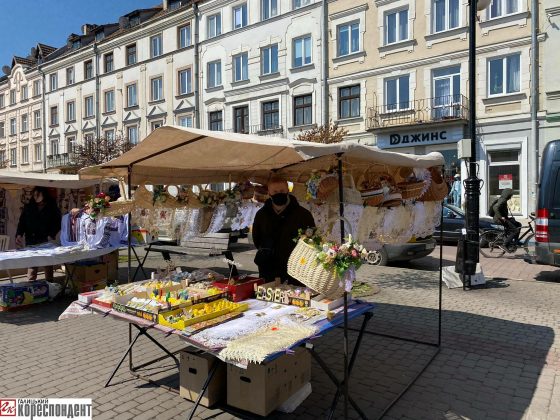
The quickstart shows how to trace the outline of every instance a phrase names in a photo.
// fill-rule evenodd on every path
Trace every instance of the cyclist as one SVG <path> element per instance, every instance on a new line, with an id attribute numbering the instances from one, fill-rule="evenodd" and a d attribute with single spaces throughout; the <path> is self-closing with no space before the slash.
<path id="1" fill-rule="evenodd" d="M 502 192 L 501 196 L 492 203 L 493 217 L 494 221 L 503 225 L 505 229 L 504 250 L 508 252 L 513 252 L 517 247 L 510 245 L 517 243 L 519 236 L 521 226 L 521 223 L 517 222 L 513 216 L 510 217 L 510 212 L 507 203 L 513 196 L 513 189 L 506 188 Z"/>

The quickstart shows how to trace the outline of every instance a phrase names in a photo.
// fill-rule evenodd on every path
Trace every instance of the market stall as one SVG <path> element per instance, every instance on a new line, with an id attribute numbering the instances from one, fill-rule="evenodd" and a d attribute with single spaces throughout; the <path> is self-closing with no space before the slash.
<path id="1" fill-rule="evenodd" d="M 196 185 L 218 182 L 235 183 L 243 186 L 247 181 L 266 184 L 273 173 L 295 183 L 293 195 L 303 188 L 303 195 L 315 204 L 322 204 L 321 209 L 327 209 L 323 226 L 331 235 L 338 234 L 341 244 L 345 244 L 345 232 L 353 223 L 357 236 L 374 241 L 374 246 L 389 241 L 406 241 L 415 233 L 414 229 L 430 223 L 434 224 L 442 208 L 430 205 L 441 200 L 441 181 L 436 168 L 444 163 L 442 156 L 436 152 L 426 156 L 403 155 L 353 143 L 325 145 L 168 126 L 159 128 L 136 147 L 115 160 L 99 166 L 85 169 L 80 172 L 81 178 L 100 177 L 121 177 L 128 180 L 128 185 Z M 336 385 L 337 391 L 330 413 L 332 417 L 339 396 L 344 395 L 346 417 L 350 403 L 364 419 L 364 413 L 354 404 L 348 389 L 349 378 L 367 321 L 371 315 L 372 306 L 364 303 L 359 312 L 353 310 L 355 303 L 350 303 L 348 293 L 352 287 L 353 269 L 337 275 L 327 275 L 328 288 L 323 288 L 324 284 L 313 283 L 312 291 L 321 289 L 332 298 L 336 295 L 343 303 L 336 313 L 328 308 L 321 315 L 323 319 L 334 316 L 337 322 L 329 325 L 344 325 L 344 379 L 340 382 L 316 353 L 312 354 Z M 299 257 L 289 272 L 308 286 L 319 269 L 314 257 L 309 258 Z M 353 353 L 349 354 L 348 321 L 356 314 L 367 314 L 357 339 Z M 309 340 L 316 334 L 324 331 L 319 328 L 283 345 L 284 352 Z M 200 194 L 191 201 L 190 192 L 183 204 L 188 206 L 196 202 L 199 208 L 211 208 L 214 215 L 218 213 L 216 203 L 204 204 Z M 237 351 L 244 352 L 247 337 L 238 337 L 237 349 L 221 354 L 222 359 L 230 361 Z M 139 330 L 122 359 L 121 364 L 139 336 L 147 334 L 146 329 L 131 321 Z M 255 361 L 264 362 L 279 352 L 272 352 Z M 180 323 L 172 329 L 185 333 L 185 325 Z M 209 350 L 196 340 L 191 343 L 205 351 Z M 145 304 L 158 296 L 143 297 Z M 130 298 L 125 305 L 131 308 L 134 303 Z M 209 384 L 213 376 L 209 373 L 205 386 Z M 345 219 L 345 215 L 352 216 L 354 223 Z M 333 215 L 341 223 L 332 223 Z M 94 303 L 89 308 L 100 310 Z M 225 319 L 226 324 L 231 327 L 230 321 Z M 162 324 L 153 320 L 153 325 Z M 170 320 L 164 316 L 164 323 Z"/>

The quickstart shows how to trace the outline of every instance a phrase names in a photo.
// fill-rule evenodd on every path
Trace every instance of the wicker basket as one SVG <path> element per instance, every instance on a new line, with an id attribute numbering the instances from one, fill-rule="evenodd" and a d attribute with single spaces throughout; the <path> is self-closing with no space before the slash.
<path id="1" fill-rule="evenodd" d="M 336 274 L 335 270 L 327 270 L 316 260 L 317 254 L 317 250 L 300 239 L 291 254 L 288 261 L 288 274 L 301 282 L 311 289 L 326 296 L 328 298 L 337 298 L 343 294 L 343 289 L 339 287 L 340 280 Z"/>
<path id="2" fill-rule="evenodd" d="M 383 202 L 384 198 L 384 193 L 383 189 L 371 189 L 362 191 L 361 195 L 364 205 L 371 206 L 373 207 L 378 206 Z"/>
<path id="3" fill-rule="evenodd" d="M 151 209 L 154 207 L 153 198 L 153 194 L 147 190 L 145 182 L 137 188 L 134 194 L 134 198 L 135 204 L 138 207 L 146 209 Z"/>
<path id="4" fill-rule="evenodd" d="M 403 201 L 404 200 L 414 200 L 420 197 L 425 187 L 425 181 L 414 181 L 412 182 L 402 182 L 397 184 L 397 188 L 401 191 Z"/>
<path id="5" fill-rule="evenodd" d="M 123 179 L 119 179 L 119 184 L 120 196 L 118 200 L 110 202 L 110 207 L 103 209 L 101 213 L 103 217 L 112 217 L 121 216 L 130 213 L 134 209 L 135 205 L 135 200 L 130 200 L 125 198 L 126 194 L 126 188 Z"/>
<path id="6" fill-rule="evenodd" d="M 328 174 L 322 178 L 319 184 L 317 192 L 317 199 L 321 201 L 326 201 L 329 197 L 333 191 L 335 191 L 338 187 L 338 178 L 336 174 Z"/>
<path id="7" fill-rule="evenodd" d="M 444 199 L 449 193 L 449 189 L 447 184 L 443 178 L 439 167 L 433 167 L 429 169 L 431 176 L 431 181 L 430 185 L 425 194 L 422 195 L 419 199 L 419 201 L 440 201 Z"/>

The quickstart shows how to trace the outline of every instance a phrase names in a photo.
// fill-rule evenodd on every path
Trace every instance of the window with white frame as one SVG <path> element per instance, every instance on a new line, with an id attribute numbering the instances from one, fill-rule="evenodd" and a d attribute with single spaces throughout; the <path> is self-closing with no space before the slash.
<path id="1" fill-rule="evenodd" d="M 127 137 L 128 141 L 132 144 L 138 144 L 138 128 L 135 124 L 134 126 L 128 126 L 127 129 Z"/>
<path id="2" fill-rule="evenodd" d="M 10 91 L 10 105 L 15 105 L 16 103 L 16 91 L 17 90 L 13 89 L 11 90 Z"/>
<path id="3" fill-rule="evenodd" d="M 50 108 L 50 124 L 51 126 L 55 126 L 59 124 L 58 113 L 58 106 L 54 106 Z"/>
<path id="4" fill-rule="evenodd" d="M 488 10 L 488 19 L 492 19 L 517 13 L 520 11 L 520 4 L 519 0 L 493 0 Z"/>
<path id="5" fill-rule="evenodd" d="M 245 3 L 240 5 L 233 7 L 232 16 L 233 14 L 233 29 L 238 29 L 247 26 L 247 4 Z"/>
<path id="6" fill-rule="evenodd" d="M 76 120 L 75 107 L 75 101 L 68 101 L 66 105 L 66 121 L 69 122 L 74 121 Z"/>
<path id="7" fill-rule="evenodd" d="M 35 97 L 40 95 L 41 93 L 41 82 L 38 80 L 37 80 L 33 82 L 33 96 Z"/>
<path id="8" fill-rule="evenodd" d="M 236 82 L 241 81 L 248 80 L 248 53 L 243 53 L 233 57 L 233 81 Z"/>
<path id="9" fill-rule="evenodd" d="M 491 96 L 502 95 L 520 92 L 520 54 L 516 54 L 503 57 L 488 60 L 488 95 Z"/>
<path id="10" fill-rule="evenodd" d="M 180 70 L 178 73 L 178 94 L 181 95 L 187 94 L 191 93 L 192 89 L 192 84 L 191 80 L 192 72 L 190 68 L 188 69 Z"/>
<path id="11" fill-rule="evenodd" d="M 104 72 L 106 73 L 110 72 L 114 70 L 114 56 L 112 52 L 108 53 L 107 52 L 104 56 Z"/>
<path id="12" fill-rule="evenodd" d="M 27 145 L 21 147 L 21 156 L 22 164 L 28 164 L 29 162 L 29 148 Z"/>
<path id="13" fill-rule="evenodd" d="M 207 82 L 207 87 L 210 88 L 216 87 L 222 85 L 221 70 L 221 61 L 220 60 L 212 62 L 207 64 L 207 75 L 208 73 Z"/>
<path id="14" fill-rule="evenodd" d="M 161 120 L 157 120 L 159 121 L 153 121 L 151 124 L 151 131 L 153 131 L 159 128 L 163 125 L 163 121 Z"/>
<path id="15" fill-rule="evenodd" d="M 50 85 L 50 91 L 53 91 L 57 89 L 58 85 L 58 76 L 56 73 L 49 75 Z"/>
<path id="16" fill-rule="evenodd" d="M 263 75 L 277 73 L 278 71 L 278 44 L 274 44 L 267 47 L 261 48 L 261 74 Z"/>
<path id="17" fill-rule="evenodd" d="M 93 78 L 93 61 L 91 60 L 89 60 L 84 62 L 84 79 L 87 80 Z"/>
<path id="18" fill-rule="evenodd" d="M 359 41 L 360 33 L 360 27 L 359 22 L 350 22 L 352 23 L 347 23 L 337 26 L 337 56 L 339 57 L 354 53 L 360 51 L 360 39 Z"/>
<path id="19" fill-rule="evenodd" d="M 126 91 L 127 95 L 127 107 L 131 107 L 136 106 L 138 105 L 137 96 L 137 86 L 136 82 L 131 84 L 127 85 Z"/>
<path id="20" fill-rule="evenodd" d="M 54 156 L 59 155 L 59 140 L 58 138 L 56 139 L 52 139 L 50 143 L 51 147 L 51 155 Z"/>
<path id="21" fill-rule="evenodd" d="M 433 118 L 437 120 L 449 117 L 459 117 L 461 109 L 454 106 L 461 103 L 460 86 L 460 66 L 453 66 L 445 68 L 433 70 L 432 75 L 433 97 Z"/>
<path id="22" fill-rule="evenodd" d="M 21 132 L 24 133 L 28 132 L 29 127 L 28 124 L 28 116 L 27 114 L 23 114 L 22 116 L 21 114 Z"/>
<path id="23" fill-rule="evenodd" d="M 107 130 L 104 132 L 104 136 L 107 141 L 111 143 L 114 142 L 115 138 L 115 130 L 111 129 L 112 130 Z"/>
<path id="24" fill-rule="evenodd" d="M 220 13 L 207 17 L 207 38 L 209 39 L 217 36 L 221 34 L 221 15 Z"/>
<path id="25" fill-rule="evenodd" d="M 435 33 L 453 29 L 459 27 L 460 21 L 460 0 L 432 0 L 432 32 Z"/>
<path id="26" fill-rule="evenodd" d="M 23 101 L 28 99 L 28 86 L 26 85 L 22 85 L 21 88 L 21 100 Z"/>
<path id="27" fill-rule="evenodd" d="M 311 0 L 293 0 L 293 9 L 297 9 L 308 5 L 311 4 Z"/>
<path id="28" fill-rule="evenodd" d="M 34 159 L 37 163 L 38 162 L 42 161 L 42 144 L 40 143 L 34 145 Z"/>
<path id="29" fill-rule="evenodd" d="M 305 35 L 307 36 L 300 37 L 293 40 L 293 67 L 295 68 L 303 66 L 311 63 L 312 58 L 311 53 L 311 35 Z"/>
<path id="30" fill-rule="evenodd" d="M 17 165 L 17 150 L 16 148 L 12 148 L 11 150 L 10 148 L 10 166 L 12 167 L 16 167 Z"/>
<path id="31" fill-rule="evenodd" d="M 410 95 L 409 91 L 410 81 L 410 75 L 404 75 L 399 77 L 387 79 L 385 81 L 385 103 L 386 111 L 389 112 L 410 109 Z"/>
<path id="32" fill-rule="evenodd" d="M 17 123 L 16 118 L 11 118 L 10 121 L 10 135 L 15 136 L 17 132 Z"/>
<path id="33" fill-rule="evenodd" d="M 67 150 L 66 148 L 67 153 L 75 153 L 77 148 L 77 144 L 76 137 L 74 136 L 71 136 L 67 137 Z"/>
<path id="34" fill-rule="evenodd" d="M 112 112 L 115 110 L 114 91 L 115 90 L 111 90 L 104 92 L 104 108 L 105 112 Z"/>
<path id="35" fill-rule="evenodd" d="M 0 93 L 0 109 L 4 108 L 5 107 L 4 100 L 4 93 L 2 93 L 4 92 Z"/>
<path id="36" fill-rule="evenodd" d="M 74 68 L 75 67 L 70 67 L 66 69 L 66 83 L 67 85 L 71 85 L 75 83 Z"/>
<path id="37" fill-rule="evenodd" d="M 162 77 L 157 77 L 152 79 L 151 80 L 151 101 L 158 101 L 163 99 L 163 81 Z"/>
<path id="38" fill-rule="evenodd" d="M 192 127 L 193 125 L 193 119 L 192 115 L 182 115 L 184 116 L 179 116 L 178 121 L 179 125 L 185 127 Z"/>
<path id="39" fill-rule="evenodd" d="M 94 105 L 93 96 L 89 96 L 84 99 L 84 107 L 85 113 L 84 113 L 86 118 L 94 116 Z"/>
<path id="40" fill-rule="evenodd" d="M 178 42 L 179 48 L 183 48 L 187 47 L 191 45 L 191 28 L 190 24 L 187 24 L 182 26 L 178 28 Z"/>
<path id="41" fill-rule="evenodd" d="M 266 20 L 270 18 L 278 15 L 278 0 L 261 0 L 261 20 Z"/>
<path id="42" fill-rule="evenodd" d="M 33 112 L 33 127 L 34 129 L 38 129 L 41 128 L 42 124 L 41 117 L 41 111 L 39 110 L 37 110 Z"/>
<path id="43" fill-rule="evenodd" d="M 4 122 L 0 122 L 0 139 L 5 137 L 5 124 Z"/>
<path id="44" fill-rule="evenodd" d="M 126 47 L 126 65 L 129 66 L 137 63 L 137 49 L 136 44 L 132 44 L 127 46 Z"/>
<path id="45" fill-rule="evenodd" d="M 163 54 L 162 35 L 160 34 L 158 35 L 152 36 L 150 39 L 150 57 L 153 58 L 159 56 Z"/>
<path id="46" fill-rule="evenodd" d="M 385 18 L 385 45 L 393 44 L 394 43 L 407 40 L 409 37 L 408 32 L 408 9 L 403 9 L 386 13 Z"/>

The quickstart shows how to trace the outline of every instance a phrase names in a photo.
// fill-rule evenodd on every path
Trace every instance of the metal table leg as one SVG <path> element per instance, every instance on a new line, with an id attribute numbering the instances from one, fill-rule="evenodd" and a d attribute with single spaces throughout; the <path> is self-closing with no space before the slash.
<path id="1" fill-rule="evenodd" d="M 134 247 L 131 248 L 139 265 L 138 268 L 141 269 L 143 274 L 146 279 L 147 275 L 144 269 L 143 264 L 145 260 L 141 262 L 139 257 Z"/>
<path id="2" fill-rule="evenodd" d="M 144 270 L 144 264 L 151 250 L 152 246 L 152 244 L 150 243 L 143 258 L 141 262 L 139 260 L 139 264 L 134 273 L 132 280 L 133 281 L 135 280 L 139 270 L 141 269 L 146 278 L 146 274 Z"/>
<path id="3" fill-rule="evenodd" d="M 194 405 L 191 410 L 187 418 L 188 420 L 192 420 L 196 411 L 199 406 L 204 394 L 208 388 L 212 379 L 218 368 L 220 362 L 216 360 L 210 370 L 201 390 Z"/>

